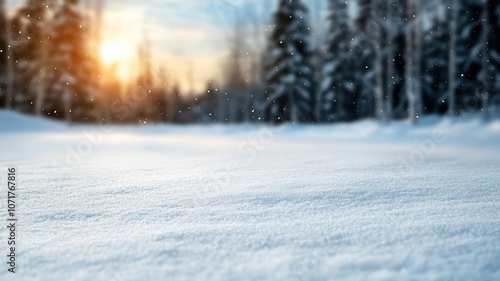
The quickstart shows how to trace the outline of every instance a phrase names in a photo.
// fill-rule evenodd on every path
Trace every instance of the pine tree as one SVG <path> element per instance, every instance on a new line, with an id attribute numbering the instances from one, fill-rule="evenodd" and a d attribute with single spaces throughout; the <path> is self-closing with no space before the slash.
<path id="1" fill-rule="evenodd" d="M 455 74 L 456 84 L 456 105 L 459 112 L 467 108 L 468 109 L 478 106 L 479 104 L 475 96 L 477 90 L 480 86 L 478 79 L 482 65 L 481 54 L 483 49 L 481 45 L 482 26 L 481 21 L 484 6 L 481 4 L 482 0 L 459 0 L 458 8 L 456 48 L 456 66 L 457 70 Z"/>
<path id="2" fill-rule="evenodd" d="M 447 99 L 446 95 L 448 86 L 447 81 L 448 77 L 447 72 L 448 68 L 449 26 L 446 20 L 436 13 L 430 17 L 431 26 L 426 32 L 424 37 L 423 60 L 422 64 L 424 69 L 422 81 L 423 105 L 425 114 L 442 114 L 446 112 L 447 106 Z M 433 6 L 433 10 L 439 10 L 439 6 Z"/>
<path id="3" fill-rule="evenodd" d="M 310 61 L 311 51 L 309 39 L 309 28 L 307 24 L 307 10 L 300 0 L 281 0 L 277 11 L 274 17 L 274 28 L 269 42 L 268 49 L 266 69 L 267 99 L 267 111 L 268 115 L 266 119 L 271 122 L 278 123 L 289 121 L 294 122 L 310 122 L 315 120 L 314 116 L 315 104 L 313 68 Z"/>
<path id="4" fill-rule="evenodd" d="M 48 43 L 48 57 L 50 60 L 50 75 L 48 78 L 48 88 L 47 95 L 44 100 L 44 110 L 45 114 L 58 118 L 63 118 L 68 122 L 91 122 L 98 119 L 96 105 L 97 94 L 96 91 L 96 77 L 92 74 L 93 65 L 93 61 L 88 43 L 89 30 L 86 19 L 80 10 L 78 4 L 79 0 L 65 0 L 54 16 L 48 27 L 49 38 Z"/>
<path id="5" fill-rule="evenodd" d="M 39 103 L 43 102 L 39 98 L 44 86 L 42 77 L 45 71 L 47 71 L 46 66 L 45 54 L 46 50 L 44 44 L 47 22 L 50 18 L 51 12 L 51 7 L 47 1 L 43 0 L 28 0 L 23 7 L 20 8 L 12 20 L 12 35 L 13 55 L 15 63 L 14 67 L 16 75 L 15 88 L 16 92 L 15 99 L 16 108 L 22 111 L 27 112 L 34 113 Z"/>
<path id="6" fill-rule="evenodd" d="M 1 60 L 0 68 L 4 73 L 0 72 L 0 81 L 3 85 L 0 84 L 0 96 L 4 96 L 0 105 L 3 101 L 5 107 L 9 109 L 13 108 L 14 99 L 15 67 L 14 62 L 12 40 L 12 27 L 7 15 L 5 7 L 5 2 L 1 0 L 0 5 L 0 21 L 1 19 L 0 27 L 1 31 L 0 38 L 0 45 L 2 54 L 0 54 Z M 4 75 L 2 79 L 2 74 Z"/>
<path id="7" fill-rule="evenodd" d="M 489 83 L 489 90 L 492 91 L 492 103 L 496 106 L 500 106 L 500 2 L 496 0 L 487 0 L 488 21 L 489 27 L 489 36 L 487 44 L 488 44 L 488 54 L 487 58 L 489 70 L 488 76 L 489 76 L 487 83 Z"/>
<path id="8" fill-rule="evenodd" d="M 492 78 L 490 73 L 489 52 L 490 54 L 488 42 L 490 35 L 490 24 L 488 20 L 490 12 L 486 9 L 488 8 L 487 1 L 483 1 L 481 17 L 481 54 L 480 52 L 481 60 L 481 70 L 478 76 L 481 87 L 477 89 L 476 96 L 480 101 L 480 108 L 483 114 L 483 117 L 487 117 L 489 109 L 489 101 L 491 93 L 490 92 Z"/>
<path id="9" fill-rule="evenodd" d="M 358 28 L 362 28 L 366 27 L 369 23 L 371 10 L 372 8 L 372 1 L 375 1 L 373 0 L 357 0 L 358 14 L 355 20 L 355 23 Z"/>
<path id="10" fill-rule="evenodd" d="M 0 108 L 5 107 L 7 94 L 6 95 L 7 87 L 8 61 L 7 59 L 8 55 L 8 37 L 9 32 L 8 27 L 8 22 L 7 15 L 5 7 L 5 0 L 0 0 Z"/>
<path id="11" fill-rule="evenodd" d="M 388 29 L 386 0 L 372 0 L 371 7 L 372 25 L 376 25 L 376 27 L 372 32 L 372 43 L 375 53 L 373 68 L 375 85 L 374 89 L 375 109 L 375 118 L 380 121 L 387 121 L 385 106 L 385 100 L 384 92 L 386 83 L 384 75 L 384 67 L 386 63 L 387 47 L 388 39 L 387 41 L 388 34 L 387 29 Z"/>
<path id="12" fill-rule="evenodd" d="M 327 44 L 327 53 L 323 71 L 323 81 L 321 85 L 321 111 L 322 121 L 326 122 L 344 120 L 348 119 L 349 113 L 346 112 L 345 102 L 353 95 L 352 90 L 352 83 L 350 80 L 350 57 L 348 19 L 347 2 L 344 0 L 330 0 L 330 10 L 328 18 L 330 22 L 329 36 Z"/>
<path id="13" fill-rule="evenodd" d="M 348 113 L 350 113 L 348 120 L 353 120 L 361 118 L 373 118 L 375 115 L 375 93 L 376 83 L 374 73 L 376 52 L 375 47 L 373 33 L 369 30 L 372 19 L 373 0 L 358 0 L 358 13 L 355 19 L 355 30 L 353 36 L 351 50 L 352 64 L 351 68 L 355 70 L 352 76 L 355 96 L 353 97 L 353 101 L 349 103 Z"/>
<path id="14" fill-rule="evenodd" d="M 415 125 L 422 114 L 422 103 L 421 80 L 422 35 L 422 12 L 420 0 L 408 0 L 407 11 L 407 16 L 408 22 L 407 24 L 405 62 L 406 73 L 405 77 L 406 81 L 406 90 L 408 101 L 408 116 L 411 123 Z"/>
<path id="15" fill-rule="evenodd" d="M 450 32 L 448 64 L 448 115 L 452 116 L 456 114 L 456 92 L 457 71 L 457 56 L 458 18 L 460 7 L 460 0 L 451 0 L 450 11 L 448 17 L 450 20 Z"/>
<path id="16" fill-rule="evenodd" d="M 392 91 L 389 95 L 388 99 L 390 99 L 392 104 L 390 112 L 388 112 L 389 118 L 401 119 L 407 117 L 407 96 L 404 91 L 406 87 L 405 74 L 405 67 L 406 63 L 405 59 L 406 41 L 406 8 L 407 10 L 406 0 L 396 0 L 391 7 L 392 15 L 393 20 L 391 24 L 393 28 L 392 41 L 392 57 L 394 70 L 392 82 Z"/>
<path id="17" fill-rule="evenodd" d="M 394 79 L 395 66 L 394 63 L 394 54 L 396 38 L 397 34 L 397 21 L 395 17 L 397 16 L 397 9 L 396 7 L 397 3 L 393 0 L 386 0 L 386 22 L 385 26 L 386 32 L 385 45 L 386 43 L 386 49 L 384 69 L 385 73 L 385 92 L 384 97 L 385 101 L 384 105 L 385 115 L 386 121 L 393 119 L 393 111 L 394 89 L 395 80 Z"/>
<path id="18" fill-rule="evenodd" d="M 407 102 L 407 97 L 403 93 L 405 82 L 404 78 L 405 72 L 405 56 L 404 56 L 406 45 L 406 9 L 407 5 L 405 0 L 378 0 L 376 17 L 380 26 L 380 31 L 377 55 L 377 60 L 380 61 L 378 68 L 382 70 L 382 77 L 378 77 L 377 81 L 383 81 L 381 89 L 379 88 L 383 93 L 381 100 L 376 107 L 379 110 L 378 117 L 384 121 L 388 121 L 397 118 L 401 118 L 407 115 L 407 111 L 405 107 Z"/>

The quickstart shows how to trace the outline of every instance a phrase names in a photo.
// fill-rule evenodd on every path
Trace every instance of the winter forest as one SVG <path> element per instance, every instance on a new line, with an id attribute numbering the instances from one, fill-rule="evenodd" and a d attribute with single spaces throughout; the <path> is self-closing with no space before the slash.
<path id="1" fill-rule="evenodd" d="M 439 281 L 500 280 L 500 0 L 0 0 L 0 203 L 0 280 L 29 281 L 239 280 L 244 281 Z"/>
<path id="2" fill-rule="evenodd" d="M 124 81 L 118 78 L 116 65 L 103 67 L 100 47 L 103 39 L 100 31 L 105 1 L 53 0 L 25 0 L 22 6 L 9 13 L 4 0 L 0 4 L 0 107 L 35 115 L 64 120 L 69 123 L 94 123 L 105 122 L 128 123 L 230 123 L 253 122 L 280 123 L 327 123 L 374 119 L 384 122 L 406 118 L 415 124 L 422 115 L 459 115 L 470 112 L 478 112 L 487 118 L 497 113 L 500 99 L 500 2 L 492 0 L 448 0 L 444 1 L 388 0 L 324 0 L 325 9 L 313 18 L 305 0 L 279 0 L 270 14 L 252 17 L 246 22 L 235 20 L 227 44 L 227 57 L 221 67 L 222 77 L 207 81 L 205 90 L 180 89 L 177 81 L 168 76 L 169 65 L 155 65 L 150 42 L 146 39 L 136 48 L 138 57 L 137 74 Z M 219 1 L 218 6 L 222 10 L 231 2 Z"/>

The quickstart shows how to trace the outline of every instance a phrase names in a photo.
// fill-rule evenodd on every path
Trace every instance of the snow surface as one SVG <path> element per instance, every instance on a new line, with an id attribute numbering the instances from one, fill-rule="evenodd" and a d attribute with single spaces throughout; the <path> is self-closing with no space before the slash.
<path id="1" fill-rule="evenodd" d="M 261 126 L 114 126 L 110 127 L 74 126 L 0 111 L 0 167 L 16 166 L 18 170 L 18 274 L 8 273 L 6 263 L 1 261 L 0 280 L 401 280 L 500 280 L 500 123 L 426 118 L 416 128 L 401 122 L 385 125 L 368 122 L 327 126 L 287 126 L 276 128 Z M 2 187 L 0 221 L 6 221 L 6 188 Z M 6 230 L 0 230 L 2 256 L 7 255 Z M 1 172 L 0 180 L 5 183 L 6 172 Z M 91 145 L 89 134 L 97 141 Z"/>

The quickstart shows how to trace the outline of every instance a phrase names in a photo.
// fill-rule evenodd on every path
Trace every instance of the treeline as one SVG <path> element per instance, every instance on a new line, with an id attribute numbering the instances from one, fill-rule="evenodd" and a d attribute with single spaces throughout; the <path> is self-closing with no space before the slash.
<path id="1" fill-rule="evenodd" d="M 281 0 L 273 21 L 273 29 L 268 46 L 264 83 L 266 87 L 266 120 L 274 122 L 323 122 L 350 121 L 362 118 L 373 118 L 383 121 L 406 118 L 415 123 L 424 114 L 460 114 L 466 111 L 482 111 L 486 116 L 500 105 L 499 87 L 500 83 L 500 2 L 491 0 L 450 0 L 446 1 L 394 0 L 357 0 L 357 14 L 353 19 L 346 0 L 329 0 L 328 17 L 329 27 L 324 44 L 311 48 L 307 9 L 300 1 Z"/>
<path id="2" fill-rule="evenodd" d="M 216 122 L 325 123 L 373 118 L 382 121 L 408 118 L 414 123 L 425 114 L 456 115 L 472 111 L 482 112 L 486 117 L 496 112 L 500 102 L 500 2 L 492 0 L 356 0 L 356 9 L 349 9 L 346 0 L 324 0 L 328 5 L 328 18 L 318 26 L 313 24 L 308 7 L 300 0 L 280 0 L 271 19 L 243 13 L 239 18 L 248 17 L 252 25 L 239 21 L 234 23 L 234 31 L 228 38 L 228 57 L 223 63 L 223 81 L 208 81 L 205 92 L 183 95 L 164 69 L 154 71 L 149 43 L 146 39 L 138 49 L 139 61 L 137 67 L 139 76 L 133 83 L 123 84 L 116 74 L 116 69 L 105 71 L 100 67 L 96 49 L 101 11 L 94 14 L 83 12 L 78 0 L 52 1 L 28 1 L 10 20 L 6 15 L 4 1 L 0 0 L 1 7 L 0 70 L 0 106 L 35 114 L 64 119 L 68 122 L 136 122 L 145 123 L 166 122 L 173 123 Z"/>
<path id="3" fill-rule="evenodd" d="M 117 65 L 106 68 L 101 65 L 99 51 L 103 1 L 92 1 L 98 5 L 87 6 L 91 1 L 82 3 L 78 0 L 28 0 L 17 10 L 12 18 L 7 17 L 5 1 L 0 0 L 0 106 L 22 112 L 64 120 L 69 123 L 122 122 L 146 122 L 174 121 L 167 113 L 167 91 L 171 102 L 181 94 L 174 88 L 170 90 L 166 83 L 166 73 L 159 71 L 153 71 L 150 44 L 146 39 L 138 48 L 139 64 L 134 66 L 139 74 L 136 80 L 125 84 L 119 80 Z M 184 106 L 179 101 L 178 106 Z"/>

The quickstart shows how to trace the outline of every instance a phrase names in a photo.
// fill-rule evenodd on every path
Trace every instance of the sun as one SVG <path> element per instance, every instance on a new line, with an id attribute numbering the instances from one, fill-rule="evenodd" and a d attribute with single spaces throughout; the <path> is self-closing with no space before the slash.
<path id="1" fill-rule="evenodd" d="M 130 45 L 125 42 L 115 41 L 106 41 L 101 44 L 100 51 L 100 56 L 103 63 L 108 66 L 115 63 L 119 63 L 125 61 L 130 60 L 133 54 L 133 50 Z"/>
<path id="2" fill-rule="evenodd" d="M 115 76 L 116 75 L 123 81 L 127 81 L 131 76 L 133 72 L 130 68 L 134 59 L 134 50 L 131 44 L 124 41 L 114 40 L 110 40 L 102 43 L 99 50 L 100 59 L 104 67 L 104 70 L 107 71 L 112 70 Z"/>

